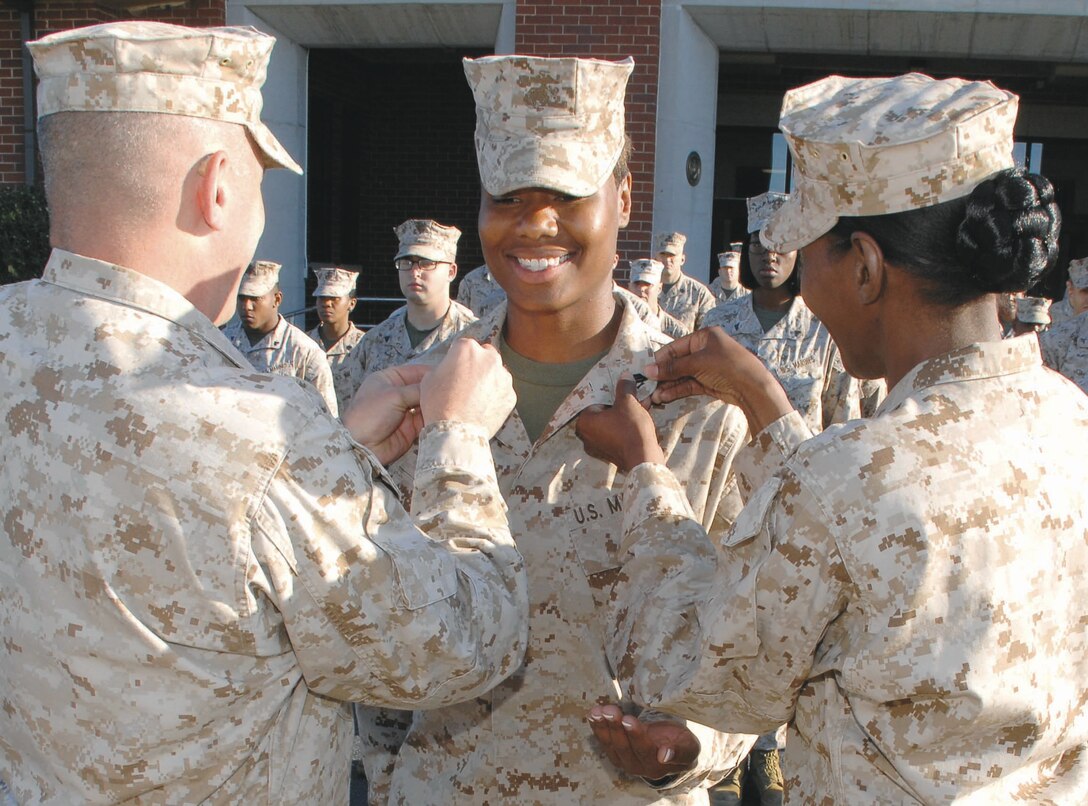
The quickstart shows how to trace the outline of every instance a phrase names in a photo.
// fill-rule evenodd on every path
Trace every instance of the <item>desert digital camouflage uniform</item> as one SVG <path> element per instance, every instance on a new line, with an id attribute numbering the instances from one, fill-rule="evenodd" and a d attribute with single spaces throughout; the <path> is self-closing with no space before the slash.
<path id="1" fill-rule="evenodd" d="M 351 385 L 351 375 L 347 359 L 356 345 L 360 342 L 365 333 L 353 323 L 349 321 L 349 329 L 338 341 L 327 349 L 325 353 L 330 369 L 335 393 L 339 410 L 343 411 L 354 393 L 355 389 Z M 321 347 L 320 324 L 306 334 Z"/>
<path id="2" fill-rule="evenodd" d="M 630 306 L 641 320 L 656 329 L 675 339 L 687 334 L 691 331 L 686 331 L 680 323 L 661 309 L 656 314 L 651 310 L 647 302 L 643 299 L 614 281 L 612 292 L 622 294 Z"/>
<path id="3" fill-rule="evenodd" d="M 1049 310 L 1052 326 L 1073 318 L 1076 314 L 1067 296 L 1061 300 L 1054 303 Z"/>
<path id="4" fill-rule="evenodd" d="M 727 291 L 722 289 L 722 282 L 720 277 L 715 277 L 708 286 L 708 288 L 719 304 L 749 295 L 751 291 L 742 285 L 739 285 L 734 289 Z"/>
<path id="5" fill-rule="evenodd" d="M 484 431 L 471 425 L 435 422 L 421 434 L 411 515 L 401 507 L 391 480 L 371 453 L 354 442 L 308 384 L 255 370 L 208 319 L 168 286 L 127 269 L 55 249 L 40 280 L 0 289 L 0 431 L 5 449 L 0 496 L 6 539 L 0 542 L 0 651 L 5 675 L 0 694 L 0 774 L 19 803 L 347 803 L 352 722 L 346 699 L 399 707 L 436 706 L 479 694 L 519 663 L 524 645 L 525 578 L 507 526 Z"/>
<path id="6" fill-rule="evenodd" d="M 1088 313 L 1082 313 L 1055 326 L 1046 331 L 1038 334 L 1043 360 L 1045 364 L 1074 382 L 1083 391 L 1088 394 Z"/>
<path id="7" fill-rule="evenodd" d="M 451 299 L 449 309 L 436 328 L 429 333 L 417 347 L 412 347 L 406 325 L 407 306 L 403 306 L 395 311 L 384 321 L 367 332 L 346 359 L 344 372 L 351 395 L 357 390 L 367 375 L 394 366 L 406 363 L 431 349 L 448 341 L 477 318 L 469 309 Z"/>
<path id="8" fill-rule="evenodd" d="M 478 267 L 467 273 L 461 280 L 457 291 L 456 300 L 464 306 L 470 309 L 477 318 L 481 317 L 506 299 L 506 293 L 493 277 L 485 264 Z"/>
<path id="9" fill-rule="evenodd" d="M 753 309 L 753 297 L 749 295 L 715 307 L 705 318 L 705 326 L 719 326 L 748 350 L 757 355 L 775 375 L 783 386 L 791 403 L 801 414 L 814 433 L 833 423 L 842 422 L 860 416 L 859 385 L 843 368 L 837 349 L 826 328 L 810 311 L 800 296 L 794 298 L 786 315 L 765 333 Z"/>
<path id="10" fill-rule="evenodd" d="M 704 318 L 708 312 L 714 308 L 717 302 L 712 292 L 704 284 L 682 273 L 678 280 L 670 286 L 663 286 L 658 299 L 658 305 L 682 324 L 690 332 L 705 326 Z"/>
<path id="11" fill-rule="evenodd" d="M 675 318 L 662 308 L 659 307 L 658 313 L 650 315 L 655 316 L 657 322 L 656 327 L 672 339 L 677 339 L 690 334 L 691 331 Z"/>
<path id="12" fill-rule="evenodd" d="M 704 748 L 694 771 L 681 777 L 673 788 L 659 790 L 617 771 L 596 744 L 585 716 L 592 704 L 618 700 L 618 691 L 603 651 L 608 638 L 606 607 L 614 596 L 622 516 L 619 494 L 624 478 L 614 466 L 588 457 L 575 434 L 575 417 L 588 406 L 614 401 L 614 384 L 622 371 L 639 371 L 668 339 L 639 320 L 622 294 L 614 294 L 625 308 L 619 334 L 611 349 L 569 395 L 535 444 L 531 444 L 516 411 L 491 442 L 501 487 L 510 512 L 511 530 L 525 557 L 530 581 L 530 643 L 523 666 L 505 683 L 471 703 L 432 711 L 416 711 L 389 782 L 388 766 L 409 716 L 376 709 L 359 709 L 368 716 L 361 731 L 368 746 L 368 778 L 379 792 L 378 803 L 494 805 L 512 803 L 690 804 L 707 802 L 704 778 L 720 778 L 744 757 L 755 737 L 717 733 L 690 722 Z M 651 409 L 670 468 L 685 481 L 685 491 L 698 518 L 715 536 L 725 533 L 740 503 L 729 468 L 748 431 L 738 409 L 703 399 L 691 398 Z M 464 337 L 496 343 L 505 319 L 505 304 L 465 330 Z M 393 474 L 411 467 L 410 455 L 392 469 Z M 425 360 L 436 361 L 447 346 L 428 354 Z"/>
<path id="13" fill-rule="evenodd" d="M 616 642 L 609 657 L 636 700 L 753 732 L 790 720 L 786 800 L 805 804 L 1088 803 L 1088 603 L 1081 590 L 1088 557 L 1088 495 L 1083 480 L 1083 446 L 1088 438 L 1088 402 L 1070 383 L 1042 367 L 1035 338 L 975 344 L 921 363 L 895 386 L 876 417 L 835 427 L 814 438 L 795 412 L 770 425 L 737 460 L 747 500 L 716 573 L 714 546 L 700 541 L 694 520 L 676 524 L 686 505 L 680 486 L 658 465 L 641 465 L 627 478 L 624 499 L 627 559 L 618 589 Z M 1010 457 L 1010 446 L 1033 446 Z"/>
<path id="14" fill-rule="evenodd" d="M 251 344 L 239 319 L 232 320 L 223 330 L 224 335 L 255 369 L 264 372 L 299 378 L 309 382 L 319 393 L 334 416 L 338 415 L 337 397 L 329 364 L 323 349 L 303 331 L 290 323 L 280 315 L 275 329 L 261 338 L 256 344 Z"/>

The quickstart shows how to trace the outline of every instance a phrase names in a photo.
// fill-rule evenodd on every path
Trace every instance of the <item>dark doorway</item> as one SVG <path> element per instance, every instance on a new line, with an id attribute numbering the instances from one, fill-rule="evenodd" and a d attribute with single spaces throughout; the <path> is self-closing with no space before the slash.
<path id="1" fill-rule="evenodd" d="M 1048 62 L 975 60 L 943 58 L 859 56 L 846 54 L 754 54 L 722 53 L 719 72 L 719 122 L 715 158 L 715 194 L 712 228 L 712 255 L 731 241 L 747 240 L 745 198 L 770 190 L 789 191 L 789 169 L 784 140 L 777 131 L 777 112 L 784 92 L 832 74 L 863 77 L 894 75 L 914 71 L 940 78 L 955 76 L 975 80 L 988 80 L 1021 96 L 1017 131 L 1017 155 L 1032 170 L 1047 176 L 1055 187 L 1064 219 L 1057 268 L 1029 293 L 1056 298 L 1063 297 L 1069 259 L 1088 256 L 1088 201 L 1078 188 L 1088 186 L 1088 139 L 1069 135 L 1068 126 L 1057 136 L 1049 135 L 1046 122 L 1064 110 L 1079 119 L 1085 117 L 1088 97 L 1088 71 Z"/>
<path id="2" fill-rule="evenodd" d="M 458 255 L 460 277 L 483 261 L 475 228 L 480 190 L 474 150 L 475 106 L 461 66 L 462 57 L 484 55 L 485 51 L 456 51 L 444 49 L 375 49 L 361 50 L 313 49 L 309 57 L 307 252 L 311 266 L 338 265 L 360 269 L 359 302 L 352 317 L 361 327 L 377 324 L 403 303 L 392 262 L 398 244 L 392 228 L 409 218 L 429 218 L 462 229 Z M 313 274 L 307 273 L 307 300 L 312 303 Z"/>

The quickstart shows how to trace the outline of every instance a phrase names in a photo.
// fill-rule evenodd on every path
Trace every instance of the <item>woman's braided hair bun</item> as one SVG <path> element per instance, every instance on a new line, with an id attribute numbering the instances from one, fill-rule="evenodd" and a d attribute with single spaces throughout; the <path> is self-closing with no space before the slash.
<path id="1" fill-rule="evenodd" d="M 1056 262 L 1061 218 L 1052 184 L 1044 176 L 1028 173 L 1024 168 L 1010 168 L 993 175 L 976 187 L 967 200 L 966 214 L 957 234 L 957 256 L 972 272 L 975 283 L 982 293 L 1020 292 L 1030 287 Z"/>

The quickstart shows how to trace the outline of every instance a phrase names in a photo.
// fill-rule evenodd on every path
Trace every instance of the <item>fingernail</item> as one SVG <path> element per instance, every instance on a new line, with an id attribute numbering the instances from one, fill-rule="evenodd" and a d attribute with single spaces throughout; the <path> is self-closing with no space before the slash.
<path id="1" fill-rule="evenodd" d="M 633 717 L 629 716 L 625 716 L 622 720 L 622 724 L 625 729 L 629 730 L 634 728 L 636 721 Z"/>
<path id="2" fill-rule="evenodd" d="M 603 718 L 609 721 L 613 721 L 614 720 L 614 716 L 612 713 L 608 712 L 604 712 L 603 714 Z"/>
<path id="3" fill-rule="evenodd" d="M 674 753 L 673 748 L 665 748 L 662 754 L 661 763 L 667 763 L 671 761 L 673 757 Z"/>
<path id="4" fill-rule="evenodd" d="M 642 372 L 648 379 L 652 380 L 656 380 L 658 376 L 658 368 L 656 364 L 650 364 L 643 368 Z"/>

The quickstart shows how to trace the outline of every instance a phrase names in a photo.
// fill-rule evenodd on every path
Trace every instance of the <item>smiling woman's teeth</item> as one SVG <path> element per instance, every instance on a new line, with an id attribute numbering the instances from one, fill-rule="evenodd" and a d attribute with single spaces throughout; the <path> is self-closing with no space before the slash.
<path id="1" fill-rule="evenodd" d="M 522 268 L 532 272 L 539 272 L 551 268 L 555 268 L 566 260 L 568 256 L 563 256 L 544 259 L 518 259 L 517 262 Z"/>

